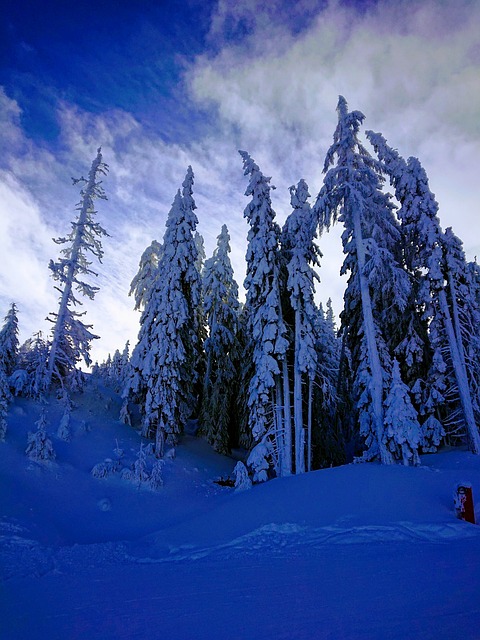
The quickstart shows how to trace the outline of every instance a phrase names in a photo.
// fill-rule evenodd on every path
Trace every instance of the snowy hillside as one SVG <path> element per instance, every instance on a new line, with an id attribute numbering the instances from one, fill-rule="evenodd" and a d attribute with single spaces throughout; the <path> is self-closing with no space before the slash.
<path id="1" fill-rule="evenodd" d="M 47 431 L 57 456 L 54 462 L 38 463 L 26 457 L 27 432 L 35 430 L 41 406 L 21 398 L 10 404 L 6 442 L 0 444 L 0 559 L 2 574 L 0 605 L 0 638 L 7 640 L 119 638 L 152 639 L 327 639 L 480 638 L 480 527 L 455 519 L 452 494 L 458 482 L 471 481 L 477 501 L 480 495 L 480 457 L 458 449 L 422 457 L 422 467 L 382 466 L 375 464 L 350 465 L 274 480 L 240 493 L 213 481 L 230 475 L 236 460 L 218 455 L 203 440 L 185 434 L 174 458 L 168 456 L 163 466 L 163 486 L 156 491 L 130 483 L 118 473 L 105 479 L 93 478 L 90 469 L 107 458 L 118 458 L 125 469 L 137 459 L 141 438 L 136 430 L 118 422 L 121 400 L 109 389 L 92 387 L 75 398 L 71 418 L 71 441 L 65 442 L 56 435 L 64 407 L 52 397 L 46 408 Z M 153 465 L 153 456 L 147 454 L 147 470 Z"/>

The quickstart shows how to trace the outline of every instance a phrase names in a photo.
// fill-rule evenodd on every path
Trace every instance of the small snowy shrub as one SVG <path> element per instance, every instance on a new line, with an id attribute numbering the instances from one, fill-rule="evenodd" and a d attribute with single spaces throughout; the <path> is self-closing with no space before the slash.
<path id="1" fill-rule="evenodd" d="M 157 491 L 162 488 L 164 483 L 163 480 L 163 474 L 164 460 L 159 459 L 154 462 L 151 474 L 148 480 L 148 485 L 152 490 Z"/>
<path id="2" fill-rule="evenodd" d="M 148 482 L 150 477 L 147 471 L 146 454 L 141 443 L 138 455 L 136 460 L 130 469 L 125 469 L 122 473 L 122 479 L 128 480 L 139 487 Z"/>
<path id="3" fill-rule="evenodd" d="M 56 456 L 51 440 L 47 437 L 46 430 L 46 422 L 45 411 L 42 410 L 40 417 L 36 424 L 37 426 L 37 431 L 33 433 L 29 431 L 28 438 L 28 442 L 26 450 L 26 455 L 30 458 L 36 461 L 47 461 L 54 460 Z"/>
<path id="4" fill-rule="evenodd" d="M 248 474 L 248 471 L 245 465 L 240 461 L 238 461 L 234 469 L 235 481 L 235 491 L 238 492 L 246 490 L 251 488 L 252 484 L 251 480 Z"/>
<path id="5" fill-rule="evenodd" d="M 151 455 L 155 455 L 155 444 L 152 442 L 151 442 L 144 446 L 145 455 L 147 456 Z"/>
<path id="6" fill-rule="evenodd" d="M 126 468 L 122 470 L 121 477 L 122 479 L 130 482 L 134 482 L 134 473 L 133 466 L 130 468 Z"/>
<path id="7" fill-rule="evenodd" d="M 114 451 L 114 453 L 118 459 L 119 461 L 124 455 L 124 450 L 120 448 L 119 443 L 118 445 L 118 440 L 116 440 L 116 446 L 113 451 Z"/>
<path id="8" fill-rule="evenodd" d="M 121 465 L 119 460 L 114 461 L 110 458 L 106 458 L 103 462 L 98 463 L 93 467 L 91 471 L 91 475 L 96 478 L 105 478 L 113 475 L 119 471 Z"/>
<path id="9" fill-rule="evenodd" d="M 2 414 L 0 417 L 0 442 L 4 442 L 7 430 L 7 424 L 4 416 Z"/>
<path id="10" fill-rule="evenodd" d="M 12 373 L 8 380 L 9 384 L 12 389 L 15 396 L 21 395 L 23 391 L 27 388 L 29 380 L 29 376 L 27 371 L 23 369 L 18 369 Z"/>
<path id="11" fill-rule="evenodd" d="M 253 481 L 257 483 L 263 482 L 268 480 L 269 459 L 271 456 L 270 445 L 265 436 L 252 450 L 249 455 L 247 462 L 248 466 L 254 471 Z"/>
<path id="12" fill-rule="evenodd" d="M 57 437 L 62 440 L 67 442 L 71 440 L 70 419 L 70 411 L 66 409 L 61 419 L 57 432 Z"/>
<path id="13" fill-rule="evenodd" d="M 86 420 L 82 420 L 80 425 L 80 429 L 81 431 L 86 433 L 91 431 L 91 427 L 90 426 Z"/>
<path id="14" fill-rule="evenodd" d="M 439 445 L 442 439 L 445 435 L 445 431 L 443 425 L 432 415 L 430 415 L 421 428 L 421 436 L 420 445 L 424 453 L 425 452 L 436 452 Z"/>
<path id="15" fill-rule="evenodd" d="M 129 426 L 131 426 L 132 423 L 131 418 L 128 407 L 128 398 L 125 398 L 121 408 L 119 418 L 120 422 Z"/>

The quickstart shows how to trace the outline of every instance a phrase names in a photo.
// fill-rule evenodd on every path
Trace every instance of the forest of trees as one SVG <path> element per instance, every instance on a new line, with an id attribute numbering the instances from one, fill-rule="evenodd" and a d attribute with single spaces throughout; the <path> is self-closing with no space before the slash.
<path id="1" fill-rule="evenodd" d="M 176 444 L 188 421 L 198 420 L 198 432 L 222 455 L 241 448 L 251 479 L 257 482 L 357 460 L 417 465 L 421 453 L 434 451 L 442 444 L 465 446 L 480 455 L 480 266 L 466 260 L 461 241 L 449 227 L 443 232 L 425 171 L 417 158 L 404 159 L 379 133 L 365 131 L 371 151 L 359 140 L 365 115 L 350 110 L 341 95 L 337 107 L 338 123 L 325 159 L 323 184 L 313 203 L 305 180 L 290 187 L 292 211 L 281 228 L 271 205 L 271 183 L 248 153 L 240 150 L 248 201 L 243 214 L 249 226 L 244 304 L 240 303 L 230 258 L 230 238 L 226 225 L 221 228 L 213 255 L 206 260 L 202 239 L 197 230 L 194 177 L 191 166 L 173 200 L 162 241 L 154 240 L 145 250 L 129 291 L 140 314 L 138 342 L 131 350 L 129 344 L 92 368 L 92 373 L 123 396 L 120 420 L 141 429 L 142 436 L 152 440 L 158 460 Z M 70 235 L 54 241 L 64 246 L 60 258 L 49 265 L 59 293 L 59 309 L 49 316 L 54 328 L 46 340 L 39 332 L 20 347 L 16 304 L 12 304 L 0 333 L 0 440 L 7 438 L 7 406 L 14 394 L 40 398 L 53 390 L 62 393 L 68 408 L 68 392 L 81 388 L 85 376 L 77 369 L 81 360 L 90 366 L 91 326 L 82 322 L 81 296 L 93 297 L 98 289 L 87 281 L 95 275 L 90 258 L 102 259 L 101 238 L 108 235 L 95 219 L 94 200 L 106 198 L 99 178 L 108 171 L 99 148 L 87 179 L 80 179 L 81 195 Z M 349 276 L 337 330 L 330 300 L 324 308 L 316 303 L 315 287 L 322 255 L 316 241 L 335 223 L 341 223 L 344 260 L 341 273 Z M 37 431 L 39 442 L 44 437 L 43 422 Z"/>

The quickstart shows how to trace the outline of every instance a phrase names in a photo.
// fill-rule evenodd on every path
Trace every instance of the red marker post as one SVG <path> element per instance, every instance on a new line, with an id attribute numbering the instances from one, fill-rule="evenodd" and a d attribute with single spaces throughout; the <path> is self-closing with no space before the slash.
<path id="1" fill-rule="evenodd" d="M 455 504 L 456 514 L 459 519 L 475 524 L 475 516 L 473 498 L 472 487 L 470 483 L 461 483 L 456 487 L 455 500 Z"/>

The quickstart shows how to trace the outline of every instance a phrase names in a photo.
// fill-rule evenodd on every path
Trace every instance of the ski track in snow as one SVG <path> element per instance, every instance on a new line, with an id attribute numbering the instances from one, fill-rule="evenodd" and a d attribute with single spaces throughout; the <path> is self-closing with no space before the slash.
<path id="1" fill-rule="evenodd" d="M 315 529 L 291 523 L 279 524 L 272 523 L 261 527 L 245 535 L 225 543 L 209 547 L 197 548 L 190 545 L 184 545 L 180 547 L 170 547 L 162 557 L 154 557 L 126 554 L 129 560 L 140 563 L 189 562 L 212 556 L 217 559 L 226 560 L 237 556 L 274 555 L 292 554 L 297 550 L 308 548 L 319 549 L 328 545 L 342 545 L 378 543 L 429 543 L 440 544 L 456 540 L 472 538 L 480 538 L 480 528 L 462 523 L 421 525 L 405 522 L 387 526 L 368 525 L 349 528 L 330 526 Z"/>
<path id="2" fill-rule="evenodd" d="M 39 577 L 49 574 L 72 574 L 80 567 L 85 569 L 101 566 L 137 564 L 186 563 L 207 558 L 222 562 L 242 557 L 268 556 L 273 557 L 292 556 L 309 550 L 318 550 L 333 545 L 412 543 L 442 544 L 457 540 L 480 539 L 480 528 L 465 523 L 417 524 L 401 522 L 390 525 L 370 525 L 350 527 L 329 526 L 314 528 L 291 523 L 270 523 L 230 541 L 206 547 L 197 547 L 190 545 L 171 546 L 152 543 L 142 544 L 134 543 L 136 549 L 131 548 L 131 542 L 107 542 L 56 547 L 47 547 L 22 535 L 29 533 L 14 523 L 2 521 L 0 525 L 0 564 L 4 581 L 31 576 Z"/>

